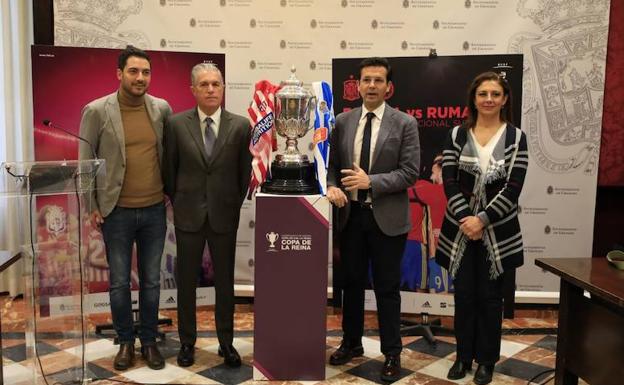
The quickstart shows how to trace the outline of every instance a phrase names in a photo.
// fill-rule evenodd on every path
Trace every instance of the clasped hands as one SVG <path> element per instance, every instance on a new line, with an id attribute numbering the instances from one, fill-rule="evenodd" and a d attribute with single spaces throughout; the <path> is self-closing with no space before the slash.
<path id="1" fill-rule="evenodd" d="M 480 218 L 476 216 L 468 216 L 460 219 L 460 230 L 471 240 L 478 240 L 482 238 L 484 225 Z"/>
<path id="2" fill-rule="evenodd" d="M 367 173 L 356 164 L 353 164 L 353 169 L 342 169 L 340 173 L 344 176 L 341 179 L 341 183 L 345 190 L 349 192 L 355 190 L 366 190 L 370 188 L 370 179 Z M 345 193 L 339 188 L 334 186 L 330 186 L 327 191 L 327 199 L 333 204 L 340 208 L 347 204 L 348 199 Z"/>

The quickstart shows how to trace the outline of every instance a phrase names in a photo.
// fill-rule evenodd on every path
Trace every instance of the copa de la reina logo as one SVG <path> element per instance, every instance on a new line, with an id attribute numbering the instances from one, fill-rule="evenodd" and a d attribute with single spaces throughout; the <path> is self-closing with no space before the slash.
<path id="1" fill-rule="evenodd" d="M 280 234 L 272 231 L 265 234 L 268 245 L 267 251 L 271 252 L 284 251 L 310 251 L 312 247 L 312 236 L 309 234 Z"/>

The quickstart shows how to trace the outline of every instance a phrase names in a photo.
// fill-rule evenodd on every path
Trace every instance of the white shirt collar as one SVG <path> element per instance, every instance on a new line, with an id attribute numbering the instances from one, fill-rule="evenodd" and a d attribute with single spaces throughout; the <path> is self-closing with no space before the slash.
<path id="1" fill-rule="evenodd" d="M 386 104 L 385 102 L 375 109 L 371 111 L 369 111 L 363 104 L 362 107 L 362 114 L 360 118 L 360 120 L 364 119 L 365 118 L 367 113 L 369 112 L 373 112 L 378 119 L 381 120 L 383 116 L 385 109 Z"/>
<path id="2" fill-rule="evenodd" d="M 218 130 L 222 110 L 220 106 L 212 115 L 208 115 L 203 112 L 198 106 L 197 109 L 199 117 L 200 122 L 203 123 L 207 117 L 209 117 L 213 120 L 214 124 L 214 125 Z"/>

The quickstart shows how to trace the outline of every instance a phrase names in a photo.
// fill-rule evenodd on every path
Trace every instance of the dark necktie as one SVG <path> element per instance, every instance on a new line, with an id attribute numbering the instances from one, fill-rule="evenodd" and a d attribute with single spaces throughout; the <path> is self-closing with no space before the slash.
<path id="1" fill-rule="evenodd" d="M 365 115 L 367 119 L 364 128 L 361 151 L 359 166 L 365 173 L 369 174 L 370 158 L 370 146 L 371 142 L 372 120 L 375 116 L 374 112 L 369 112 Z M 363 204 L 366 201 L 368 193 L 368 189 L 358 189 L 358 201 Z"/>
<path id="2" fill-rule="evenodd" d="M 216 141 L 216 136 L 213 129 L 212 129 L 211 125 L 213 121 L 209 116 L 204 120 L 206 124 L 204 135 L 204 144 L 207 158 L 210 158 Z"/>

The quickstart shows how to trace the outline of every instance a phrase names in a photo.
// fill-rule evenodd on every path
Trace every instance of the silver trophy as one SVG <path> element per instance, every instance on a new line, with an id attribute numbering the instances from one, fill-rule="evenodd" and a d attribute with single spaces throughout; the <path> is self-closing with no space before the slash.
<path id="1" fill-rule="evenodd" d="M 262 186 L 261 192 L 277 194 L 318 194 L 318 185 L 316 181 L 314 167 L 305 154 L 301 154 L 297 146 L 298 139 L 304 137 L 312 127 L 313 123 L 311 116 L 316 106 L 316 98 L 312 93 L 303 87 L 303 82 L 298 79 L 295 74 L 296 70 L 293 66 L 288 80 L 281 82 L 281 88 L 276 94 L 277 102 L 279 107 L 276 119 L 276 130 L 278 134 L 286 139 L 286 149 L 275 156 L 271 166 L 271 176 Z"/>

